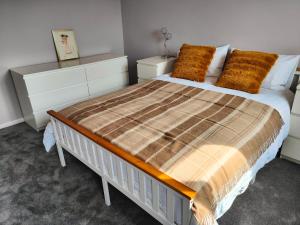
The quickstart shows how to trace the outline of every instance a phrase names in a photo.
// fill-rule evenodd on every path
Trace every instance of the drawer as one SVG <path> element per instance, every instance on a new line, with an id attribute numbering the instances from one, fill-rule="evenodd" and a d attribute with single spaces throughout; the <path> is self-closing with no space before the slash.
<path id="1" fill-rule="evenodd" d="M 128 70 L 128 65 L 126 56 L 121 58 L 118 58 L 116 59 L 104 61 L 97 63 L 86 65 L 87 80 L 93 80 L 101 78 L 104 78 L 111 75 L 112 74 L 116 74 L 129 71 Z"/>
<path id="2" fill-rule="evenodd" d="M 42 111 L 40 110 L 51 108 L 52 106 L 59 105 L 69 102 L 84 98 L 89 96 L 89 94 L 87 84 L 81 84 L 79 85 L 78 85 L 61 89 L 49 92 L 31 96 L 29 96 L 31 103 L 33 111 L 33 112 Z"/>
<path id="3" fill-rule="evenodd" d="M 290 136 L 288 136 L 288 137 L 285 141 L 283 145 L 283 146 L 281 154 L 281 158 L 285 158 L 294 162 L 300 163 L 300 139 L 294 138 Z"/>
<path id="4" fill-rule="evenodd" d="M 297 90 L 294 100 L 293 106 L 292 109 L 292 113 L 299 114 L 300 114 L 300 90 Z"/>
<path id="5" fill-rule="evenodd" d="M 140 83 L 138 84 L 143 83 L 147 81 L 150 81 L 151 79 L 138 78 L 138 83 Z"/>
<path id="6" fill-rule="evenodd" d="M 48 115 L 46 111 L 44 112 L 38 113 L 33 115 L 34 119 L 35 126 L 37 130 L 40 130 L 45 127 L 50 120 L 50 116 Z"/>
<path id="7" fill-rule="evenodd" d="M 29 95 L 32 95 L 41 93 L 53 90 L 71 86 L 86 82 L 85 72 L 84 68 L 73 68 L 71 69 L 65 69 L 57 71 L 52 71 L 36 74 L 31 75 L 24 78 L 26 84 L 27 90 Z"/>
<path id="8" fill-rule="evenodd" d="M 41 112 L 37 112 L 33 114 L 34 122 L 35 120 L 35 125 L 36 129 L 40 130 L 40 129 L 45 127 L 48 122 L 50 121 L 50 117 L 47 113 L 47 111 L 51 109 L 52 110 L 59 111 L 65 108 L 78 102 L 86 100 L 88 98 L 84 98 L 82 99 L 78 99 L 67 103 L 62 105 L 56 106 L 52 106 L 54 107 L 48 108 L 48 109 Z"/>
<path id="9" fill-rule="evenodd" d="M 300 138 L 300 116 L 297 116 L 293 114 L 291 114 L 291 122 L 289 134 L 294 137 Z"/>
<path id="10" fill-rule="evenodd" d="M 176 61 L 172 61 L 167 63 L 162 63 L 155 65 L 151 65 L 139 63 L 137 65 L 138 76 L 145 79 L 151 79 L 156 77 L 157 76 L 168 73 L 172 72 L 174 63 Z"/>
<path id="11" fill-rule="evenodd" d="M 100 78 L 102 79 L 98 79 L 88 82 L 90 96 L 97 96 L 105 94 L 125 87 L 128 85 L 128 74 L 127 72 L 123 72 L 125 73 L 111 74 L 110 75 Z"/>
<path id="12" fill-rule="evenodd" d="M 137 67 L 138 77 L 141 78 L 148 79 L 152 79 L 159 75 L 158 74 L 157 66 L 154 66 L 142 64 L 138 64 Z"/>

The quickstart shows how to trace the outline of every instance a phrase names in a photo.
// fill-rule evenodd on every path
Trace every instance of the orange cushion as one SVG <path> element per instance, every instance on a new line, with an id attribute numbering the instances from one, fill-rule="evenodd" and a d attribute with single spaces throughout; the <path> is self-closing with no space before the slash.
<path id="1" fill-rule="evenodd" d="M 261 85 L 263 81 L 278 58 L 277 54 L 266 53 L 262 52 L 234 50 L 230 55 L 228 60 L 225 65 L 225 67 L 216 85 L 222 87 L 243 91 L 251 93 L 258 93 L 260 89 Z"/>
<path id="2" fill-rule="evenodd" d="M 176 60 L 174 71 L 173 71 L 171 76 L 177 78 L 181 78 L 195 81 L 202 82 L 205 80 L 205 76 L 207 72 L 209 66 L 213 58 L 216 48 L 211 46 L 196 46 L 185 44 L 183 44 L 180 50 L 180 52 L 177 61 Z"/>

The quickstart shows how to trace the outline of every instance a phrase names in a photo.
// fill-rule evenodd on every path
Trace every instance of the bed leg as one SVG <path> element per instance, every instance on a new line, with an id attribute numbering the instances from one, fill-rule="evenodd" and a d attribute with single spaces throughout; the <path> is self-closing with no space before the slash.
<path id="1" fill-rule="evenodd" d="M 105 202 L 106 205 L 109 206 L 111 205 L 110 197 L 109 192 L 108 186 L 108 182 L 102 177 L 102 182 L 104 194 Z"/>
<path id="2" fill-rule="evenodd" d="M 256 175 L 255 175 L 250 182 L 251 185 L 255 183 Z"/>
<path id="3" fill-rule="evenodd" d="M 65 167 L 66 165 L 66 163 L 64 157 L 63 150 L 60 144 L 58 143 L 56 143 L 57 147 L 57 149 L 60 161 L 62 167 Z"/>

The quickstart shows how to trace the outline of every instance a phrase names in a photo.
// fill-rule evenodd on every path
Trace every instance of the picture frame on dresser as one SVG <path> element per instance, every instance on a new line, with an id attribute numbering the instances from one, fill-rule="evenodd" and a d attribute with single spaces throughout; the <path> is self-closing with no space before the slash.
<path id="1" fill-rule="evenodd" d="M 80 58 L 65 64 L 58 62 L 54 62 L 15 68 L 10 69 L 25 122 L 38 131 L 44 129 L 50 118 L 47 112 L 50 109 L 60 110 L 74 103 L 86 100 L 90 98 L 106 94 L 110 92 L 124 88 L 128 85 L 128 63 L 127 56 L 120 54 L 106 53 Z"/>
<path id="2" fill-rule="evenodd" d="M 54 29 L 56 30 L 52 30 L 53 39 L 56 51 L 56 56 L 57 54 L 58 61 L 62 61 L 67 60 L 79 58 L 79 52 L 76 41 L 74 31 L 71 29 Z"/>

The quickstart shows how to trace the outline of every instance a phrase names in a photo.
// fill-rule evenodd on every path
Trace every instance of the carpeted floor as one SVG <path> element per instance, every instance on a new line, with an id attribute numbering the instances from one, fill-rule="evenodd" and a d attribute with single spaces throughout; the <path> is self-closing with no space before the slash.
<path id="1" fill-rule="evenodd" d="M 112 207 L 106 207 L 104 203 L 101 181 L 99 177 L 72 156 L 66 153 L 67 168 L 60 167 L 56 151 L 47 153 L 43 150 L 42 139 L 42 132 L 38 133 L 24 123 L 12 127 L 0 130 L 0 224 L 5 225 L 99 225 L 110 225 L 114 224 L 123 225 L 158 225 L 159 223 L 114 188 L 110 187 Z M 257 176 L 256 181 L 244 194 L 237 198 L 232 207 L 219 221 L 219 225 L 293 225 L 300 224 L 300 166 L 284 160 L 276 159 L 264 168 Z"/>

